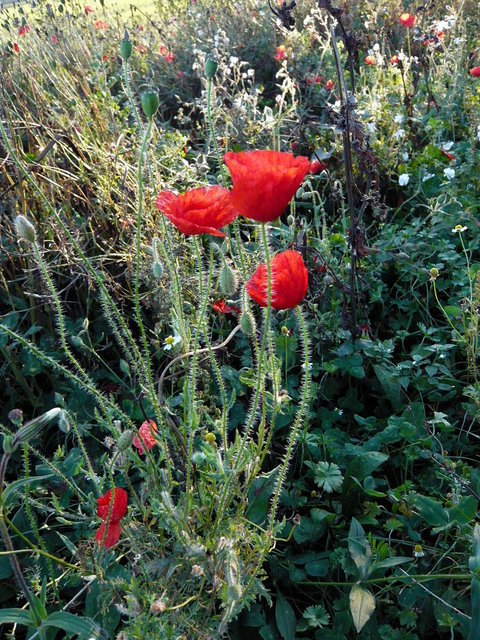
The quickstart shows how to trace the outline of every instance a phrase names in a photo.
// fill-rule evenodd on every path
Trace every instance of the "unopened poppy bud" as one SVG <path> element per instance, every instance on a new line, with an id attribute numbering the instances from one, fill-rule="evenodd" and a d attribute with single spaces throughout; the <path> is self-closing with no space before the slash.
<path id="1" fill-rule="evenodd" d="M 235 291 L 237 287 L 237 279 L 235 273 L 229 266 L 225 265 L 222 270 L 220 276 L 220 289 L 223 294 L 227 296 L 232 295 Z"/>
<path id="2" fill-rule="evenodd" d="M 17 233 L 20 238 L 32 244 L 36 242 L 36 233 L 34 227 L 25 216 L 20 215 L 15 218 L 15 224 L 17 228 Z"/>
<path id="3" fill-rule="evenodd" d="M 163 274 L 163 268 L 162 264 L 158 262 L 154 262 L 152 267 L 152 271 L 155 278 L 159 279 L 162 278 Z"/>
<path id="4" fill-rule="evenodd" d="M 122 433 L 118 439 L 117 443 L 117 447 L 120 452 L 125 451 L 130 448 L 133 441 L 134 435 L 133 431 L 129 430 Z"/>
<path id="5" fill-rule="evenodd" d="M 128 29 L 125 29 L 124 33 L 124 37 L 120 44 L 120 49 L 121 55 L 124 60 L 128 60 L 131 55 L 133 47 L 132 43 L 129 37 Z"/>
<path id="6" fill-rule="evenodd" d="M 294 216 L 290 214 L 287 218 L 287 223 L 290 227 L 291 226 L 294 224 L 295 220 Z"/>
<path id="7" fill-rule="evenodd" d="M 243 312 L 240 321 L 240 326 L 243 332 L 248 336 L 252 336 L 255 331 L 255 323 L 251 315 L 247 312 Z"/>
<path id="8" fill-rule="evenodd" d="M 218 68 L 218 64 L 215 60 L 211 58 L 207 58 L 205 65 L 205 74 L 208 80 L 212 79 L 215 75 Z"/>
<path id="9" fill-rule="evenodd" d="M 159 98 L 157 93 L 153 91 L 145 91 L 141 96 L 141 105 L 143 110 L 145 114 L 148 118 L 153 118 L 158 109 L 159 105 Z"/>

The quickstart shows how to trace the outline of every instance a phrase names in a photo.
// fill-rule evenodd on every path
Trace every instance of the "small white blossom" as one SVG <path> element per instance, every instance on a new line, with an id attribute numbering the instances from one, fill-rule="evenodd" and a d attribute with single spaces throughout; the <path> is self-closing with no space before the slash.
<path id="1" fill-rule="evenodd" d="M 453 141 L 448 141 L 443 144 L 442 147 L 444 151 L 448 151 L 453 147 L 454 143 Z"/>
<path id="2" fill-rule="evenodd" d="M 402 155 L 402 159 L 405 163 L 406 162 L 409 160 L 409 156 L 410 157 L 408 152 L 403 152 Z"/>
<path id="3" fill-rule="evenodd" d="M 396 139 L 398 140 L 402 138 L 405 134 L 405 130 L 403 129 L 398 129 L 394 134 Z"/>
<path id="4" fill-rule="evenodd" d="M 373 46 L 373 51 L 375 52 L 379 52 L 380 50 L 380 45 L 377 43 L 376 42 Z"/>
<path id="5" fill-rule="evenodd" d="M 404 173 L 399 176 L 398 182 L 400 186 L 406 186 L 409 182 L 410 178 L 409 174 L 405 173 Z"/>
<path id="6" fill-rule="evenodd" d="M 427 173 L 423 176 L 422 181 L 423 182 L 425 182 L 429 180 L 435 176 L 435 174 Z"/>
<path id="7" fill-rule="evenodd" d="M 461 233 L 467 230 L 467 228 L 466 226 L 456 225 L 455 228 L 452 229 L 452 233 Z"/>
<path id="8" fill-rule="evenodd" d="M 248 69 L 247 72 L 247 76 L 249 77 L 253 77 L 255 73 L 254 69 Z"/>
<path id="9" fill-rule="evenodd" d="M 164 344 L 164 348 L 165 352 L 170 350 L 180 342 L 181 342 L 181 338 L 178 334 L 174 336 L 170 335 L 165 339 Z"/>
<path id="10" fill-rule="evenodd" d="M 236 65 L 239 61 L 239 58 L 235 56 L 230 56 L 230 65 L 232 66 Z"/>
<path id="11" fill-rule="evenodd" d="M 445 168 L 443 172 L 444 175 L 448 180 L 452 180 L 455 176 L 455 170 L 452 168 Z"/>
<path id="12" fill-rule="evenodd" d="M 376 129 L 376 127 L 375 123 L 372 122 L 367 124 L 367 128 L 370 133 L 374 133 Z"/>
<path id="13" fill-rule="evenodd" d="M 400 124 L 403 122 L 404 118 L 403 114 L 397 114 L 396 116 L 395 114 L 394 121 L 395 123 Z"/>

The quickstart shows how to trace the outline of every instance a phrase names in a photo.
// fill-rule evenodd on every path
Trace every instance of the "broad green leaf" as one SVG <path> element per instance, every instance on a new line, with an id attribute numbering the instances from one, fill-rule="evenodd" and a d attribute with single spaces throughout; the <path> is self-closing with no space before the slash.
<path id="1" fill-rule="evenodd" d="M 421 517 L 430 525 L 436 527 L 441 527 L 448 526 L 450 522 L 448 510 L 443 508 L 442 504 L 429 497 L 421 495 L 415 497 L 415 505 L 417 508 Z"/>
<path id="2" fill-rule="evenodd" d="M 277 591 L 277 597 L 275 611 L 275 618 L 278 630 L 281 636 L 285 640 L 295 640 L 296 624 L 296 617 L 293 608 L 281 593 Z"/>
<path id="3" fill-rule="evenodd" d="M 367 575 L 371 562 L 371 549 L 369 543 L 362 526 L 355 518 L 352 518 L 351 524 L 348 536 L 348 548 L 351 556 L 358 570 L 360 579 Z"/>
<path id="4" fill-rule="evenodd" d="M 276 468 L 271 471 L 256 478 L 252 482 L 248 492 L 248 497 L 249 505 L 246 513 L 246 517 L 259 525 L 264 519 L 267 513 L 269 506 L 269 502 L 273 492 L 277 473 Z"/>
<path id="5" fill-rule="evenodd" d="M 347 468 L 344 475 L 344 480 L 342 488 L 342 502 L 345 514 L 348 515 L 353 512 L 354 507 L 357 501 L 358 490 L 354 478 L 359 481 L 362 481 L 388 459 L 388 455 L 375 451 L 370 451 L 361 454 L 354 458 Z"/>
<path id="6" fill-rule="evenodd" d="M 353 620 L 353 621 L 358 634 L 366 623 L 367 623 L 375 609 L 375 599 L 371 592 L 359 585 L 354 585 L 350 593 L 349 599 L 350 601 L 350 608 Z"/>
<path id="7" fill-rule="evenodd" d="M 23 625 L 29 627 L 35 627 L 34 621 L 32 619 L 30 612 L 22 609 L 16 608 L 6 608 L 0 611 L 0 624 L 16 624 Z"/>
<path id="8" fill-rule="evenodd" d="M 463 315 L 463 312 L 461 308 L 456 306 L 450 305 L 448 305 L 444 307 L 444 311 L 451 317 L 458 317 Z"/>
<path id="9" fill-rule="evenodd" d="M 474 519 L 477 512 L 478 506 L 477 500 L 471 494 L 460 499 L 457 505 L 455 505 L 448 509 L 449 518 L 452 523 L 461 526 L 469 523 Z"/>
<path id="10" fill-rule="evenodd" d="M 408 562 L 412 562 L 413 558 L 409 557 L 403 557 L 400 556 L 396 557 L 391 557 L 381 561 L 374 563 L 372 569 L 372 573 L 377 570 L 382 569 L 393 567 Z"/>
<path id="11" fill-rule="evenodd" d="M 100 637 L 100 628 L 94 623 L 88 619 L 63 611 L 55 612 L 49 615 L 42 625 L 49 626 L 61 629 L 70 634 L 76 634 L 82 639 L 87 640 Z"/>
<path id="12" fill-rule="evenodd" d="M 380 365 L 374 365 L 373 368 L 385 394 L 392 404 L 395 411 L 398 411 L 402 405 L 402 388 L 397 376 L 393 368 Z"/>

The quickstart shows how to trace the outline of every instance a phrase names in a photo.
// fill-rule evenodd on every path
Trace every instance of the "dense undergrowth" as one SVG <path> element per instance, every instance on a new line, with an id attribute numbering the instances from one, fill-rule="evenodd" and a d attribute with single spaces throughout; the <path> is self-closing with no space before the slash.
<path id="1" fill-rule="evenodd" d="M 5 546 L 0 555 L 0 621 L 4 638 L 234 638 L 403 640 L 480 637 L 480 530 L 476 525 L 480 497 L 478 352 L 480 184 L 480 14 L 475 0 L 403 5 L 393 0 L 337 8 L 327 0 L 285 3 L 161 0 L 153 13 L 133 7 L 123 12 L 68 1 L 21 5 L 0 13 L 0 269 L 1 429 L 4 453 L 0 467 L 0 524 Z M 256 149 L 281 151 L 310 159 L 309 170 L 288 207 L 263 224 L 259 208 L 232 221 L 223 237 L 182 235 L 155 205 L 160 191 L 183 192 L 210 185 L 239 189 L 223 161 L 223 155 Z M 244 287 L 260 265 L 291 249 L 300 255 L 308 270 L 308 290 L 300 304 L 268 305 L 262 311 Z M 283 186 L 276 164 L 260 187 L 253 171 L 246 178 L 246 200 L 274 202 Z M 285 296 L 300 277 L 283 280 Z"/>

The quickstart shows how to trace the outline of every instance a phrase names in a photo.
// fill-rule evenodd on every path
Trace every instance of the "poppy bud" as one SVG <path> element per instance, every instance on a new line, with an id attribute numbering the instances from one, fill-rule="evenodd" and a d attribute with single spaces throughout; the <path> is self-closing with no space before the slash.
<path id="1" fill-rule="evenodd" d="M 17 233 L 20 238 L 32 244 L 36 242 L 36 233 L 34 227 L 25 216 L 20 215 L 15 218 L 15 224 L 17 228 Z"/>
<path id="2" fill-rule="evenodd" d="M 294 216 L 290 214 L 289 214 L 287 218 L 287 223 L 290 227 L 291 226 L 294 224 L 295 220 Z"/>
<path id="3" fill-rule="evenodd" d="M 233 270 L 229 266 L 225 265 L 222 270 L 220 276 L 220 289 L 223 294 L 227 296 L 232 295 L 235 291 L 237 287 L 237 279 Z"/>
<path id="4" fill-rule="evenodd" d="M 153 118 L 158 109 L 159 105 L 159 98 L 157 93 L 153 91 L 145 91 L 141 96 L 141 105 L 143 110 L 145 114 L 148 118 Z"/>
<path id="5" fill-rule="evenodd" d="M 211 58 L 207 58 L 205 65 L 205 74 L 208 80 L 211 80 L 216 74 L 216 72 L 218 68 L 218 64 L 215 60 Z"/>
<path id="6" fill-rule="evenodd" d="M 152 271 L 153 275 L 156 279 L 161 279 L 163 275 L 163 268 L 162 264 L 158 262 L 154 262 L 152 267 Z"/>
<path id="7" fill-rule="evenodd" d="M 253 317 L 249 313 L 244 311 L 242 314 L 240 321 L 240 326 L 245 335 L 250 336 L 254 335 L 255 329 L 255 323 Z"/>
<path id="8" fill-rule="evenodd" d="M 14 445 L 13 439 L 13 435 L 4 435 L 3 444 L 3 449 L 5 454 L 13 454 L 17 447 L 17 445 Z"/>
<path id="9" fill-rule="evenodd" d="M 208 444 L 211 445 L 215 444 L 216 440 L 215 434 L 211 432 L 207 432 L 209 433 L 205 434 L 205 439 Z"/>
<path id="10" fill-rule="evenodd" d="M 117 447 L 120 452 L 125 451 L 130 448 L 134 437 L 133 431 L 129 430 L 122 433 L 119 437 L 117 443 Z"/>
<path id="11" fill-rule="evenodd" d="M 133 47 L 132 43 L 129 37 L 128 29 L 125 29 L 124 33 L 124 37 L 120 44 L 120 50 L 122 58 L 126 61 L 131 55 Z"/>

